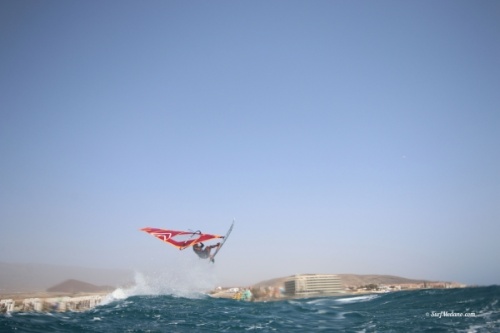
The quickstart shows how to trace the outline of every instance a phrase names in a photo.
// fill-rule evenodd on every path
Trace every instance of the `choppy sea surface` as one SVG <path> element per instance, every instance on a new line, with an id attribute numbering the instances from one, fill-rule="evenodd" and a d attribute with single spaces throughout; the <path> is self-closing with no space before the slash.
<path id="1" fill-rule="evenodd" d="M 199 292 L 178 292 L 172 290 L 158 294 L 149 294 L 143 291 L 135 294 L 129 290 L 116 290 L 104 304 L 85 312 L 45 313 L 22 313 L 16 312 L 0 315 L 0 332 L 248 332 L 442 332 L 500 332 L 500 286 L 491 286 L 457 289 L 432 289 L 357 296 L 347 296 L 332 298 L 319 298 L 262 302 L 241 302 L 229 299 L 216 299 Z"/>

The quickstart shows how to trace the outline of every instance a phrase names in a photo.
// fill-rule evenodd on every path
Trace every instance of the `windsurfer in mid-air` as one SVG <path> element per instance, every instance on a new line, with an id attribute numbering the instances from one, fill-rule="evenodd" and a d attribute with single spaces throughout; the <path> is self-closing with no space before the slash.
<path id="1" fill-rule="evenodd" d="M 207 246 L 205 247 L 203 243 L 198 243 L 194 245 L 193 246 L 193 251 L 200 257 L 198 258 L 205 259 L 210 258 L 212 261 L 213 259 L 210 253 L 211 253 L 211 249 L 220 247 L 220 243 L 214 244 L 216 245 Z"/>
<path id="2" fill-rule="evenodd" d="M 216 235 L 216 234 L 201 233 L 201 231 L 183 231 L 167 229 L 154 228 L 150 227 L 143 228 L 140 230 L 147 232 L 160 240 L 173 246 L 179 250 L 183 250 L 192 246 L 195 253 L 202 259 L 210 259 L 210 262 L 214 263 L 214 258 L 221 248 L 229 235 L 234 225 L 234 220 L 225 236 Z M 209 245 L 205 246 L 203 242 L 209 241 L 214 239 L 221 239 L 222 241 L 214 245 Z M 212 249 L 216 249 L 213 252 Z"/>

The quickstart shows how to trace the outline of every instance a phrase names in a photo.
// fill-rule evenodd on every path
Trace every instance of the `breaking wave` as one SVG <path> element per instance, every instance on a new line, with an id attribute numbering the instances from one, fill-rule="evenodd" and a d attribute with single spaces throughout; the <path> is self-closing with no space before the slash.
<path id="1" fill-rule="evenodd" d="M 197 259 L 193 259 L 178 263 L 173 267 L 158 267 L 152 270 L 140 272 L 135 270 L 134 277 L 134 282 L 128 286 L 123 286 L 116 289 L 108 295 L 102 304 L 107 304 L 116 300 L 121 300 L 126 299 L 132 296 L 150 296 L 169 295 L 174 297 L 195 298 L 204 297 L 205 293 L 215 287 L 217 279 L 212 265 L 207 266 L 207 262 Z"/>

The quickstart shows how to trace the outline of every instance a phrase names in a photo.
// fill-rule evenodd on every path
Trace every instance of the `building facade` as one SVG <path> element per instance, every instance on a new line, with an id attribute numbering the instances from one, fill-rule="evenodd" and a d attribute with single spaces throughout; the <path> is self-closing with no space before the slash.
<path id="1" fill-rule="evenodd" d="M 340 278 L 336 275 L 330 274 L 302 274 L 291 276 L 285 281 L 285 295 L 293 297 L 316 297 L 336 295 L 344 293 L 344 292 Z"/>

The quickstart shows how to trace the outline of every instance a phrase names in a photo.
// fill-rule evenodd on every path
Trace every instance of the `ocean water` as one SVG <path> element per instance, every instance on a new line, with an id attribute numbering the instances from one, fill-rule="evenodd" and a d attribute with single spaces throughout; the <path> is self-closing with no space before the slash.
<path id="1" fill-rule="evenodd" d="M 215 299 L 197 291 L 160 289 L 148 288 L 117 289 L 104 304 L 85 312 L 45 313 L 13 313 L 0 315 L 0 332 L 467 332 L 500 332 L 500 285 L 474 288 L 407 291 L 359 296 L 347 296 L 332 298 L 319 298 L 262 302 L 243 302 L 227 299 Z"/>
<path id="2" fill-rule="evenodd" d="M 431 289 L 356 296 L 347 295 L 333 298 L 319 298 L 257 302 L 242 302 L 230 299 L 217 299 L 204 294 L 218 284 L 216 265 L 208 265 L 203 261 L 192 259 L 177 263 L 174 270 L 166 266 L 148 272 L 136 273 L 135 281 L 131 286 L 115 289 L 99 306 L 84 312 L 23 313 L 19 312 L 0 314 L 0 332 L 122 332 L 500 332 L 500 286 L 453 289 Z"/>

